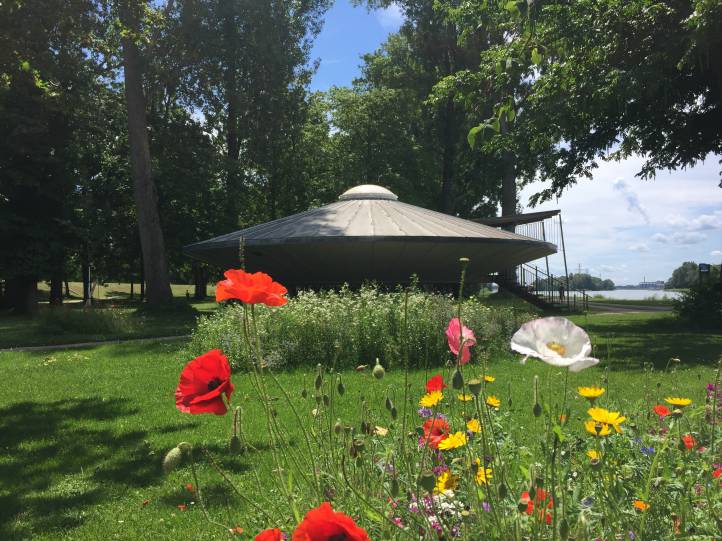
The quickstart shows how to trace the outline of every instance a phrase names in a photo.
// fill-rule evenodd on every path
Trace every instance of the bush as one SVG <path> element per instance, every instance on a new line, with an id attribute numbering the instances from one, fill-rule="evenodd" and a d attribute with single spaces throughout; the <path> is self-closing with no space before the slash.
<path id="1" fill-rule="evenodd" d="M 111 309 L 84 308 L 80 309 L 65 307 L 55 307 L 41 312 L 38 316 L 38 325 L 41 332 L 52 335 L 71 334 L 96 335 L 115 335 L 127 333 L 131 330 L 132 324 L 127 314 L 119 310 Z"/>
<path id="2" fill-rule="evenodd" d="M 357 291 L 302 292 L 282 308 L 255 307 L 266 363 L 273 365 L 314 365 L 320 362 L 339 368 L 348 368 L 363 364 L 372 364 L 377 356 L 388 367 L 403 366 L 403 350 L 404 292 L 383 292 L 373 286 L 366 286 Z M 450 318 L 455 315 L 456 307 L 452 295 L 429 294 L 414 290 L 408 297 L 409 359 L 411 367 L 437 366 L 449 358 L 444 332 Z M 534 314 L 513 307 L 499 306 L 489 307 L 474 297 L 464 302 L 463 320 L 476 334 L 478 346 L 471 350 L 477 354 L 490 354 L 500 349 L 507 350 L 509 338 L 522 322 L 532 318 Z M 213 316 L 200 320 L 189 346 L 189 355 L 196 356 L 215 348 L 221 348 L 235 366 L 245 365 L 249 358 L 243 339 L 243 306 L 229 305 L 221 308 Z"/>
<path id="3" fill-rule="evenodd" d="M 720 284 L 716 282 L 706 282 L 694 286 L 685 292 L 679 300 L 675 300 L 673 305 L 676 315 L 681 319 L 695 326 L 699 327 L 715 329 L 722 329 L 722 293 Z"/>

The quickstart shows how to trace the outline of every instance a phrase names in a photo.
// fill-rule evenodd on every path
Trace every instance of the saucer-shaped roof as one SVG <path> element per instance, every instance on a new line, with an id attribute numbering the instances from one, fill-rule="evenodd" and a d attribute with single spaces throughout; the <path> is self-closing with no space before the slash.
<path id="1" fill-rule="evenodd" d="M 470 258 L 467 275 L 470 280 L 484 280 L 488 275 L 556 252 L 556 245 L 401 202 L 395 194 L 383 187 L 372 185 L 359 185 L 343 193 L 337 202 L 324 206 L 186 246 L 183 251 L 191 257 L 226 268 L 237 268 L 239 264 L 239 244 L 243 243 L 244 267 L 248 272 L 264 271 L 280 282 L 290 286 L 317 286 L 347 283 L 357 284 L 369 279 L 389 284 L 407 283 L 414 274 L 424 283 L 456 283 L 459 279 L 459 257 Z"/>

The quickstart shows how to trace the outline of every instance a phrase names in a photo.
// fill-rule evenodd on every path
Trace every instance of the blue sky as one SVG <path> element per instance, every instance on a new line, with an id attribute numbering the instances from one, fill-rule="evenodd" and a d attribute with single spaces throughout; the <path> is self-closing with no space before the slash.
<path id="1" fill-rule="evenodd" d="M 655 181 L 641 181 L 634 176 L 644 162 L 640 156 L 620 162 L 601 162 L 592 180 L 582 180 L 557 200 L 538 206 L 535 210 L 558 208 L 562 210 L 569 267 L 573 269 L 581 268 L 619 283 L 636 283 L 643 280 L 666 280 L 680 263 L 687 260 L 718 263 L 722 260 L 722 189 L 718 188 L 720 165 L 717 157 L 710 156 L 705 162 L 687 170 L 672 172 L 659 172 Z M 390 33 L 398 29 L 403 20 L 401 12 L 394 7 L 369 13 L 364 7 L 353 7 L 347 0 L 338 0 L 327 14 L 324 28 L 314 44 L 311 57 L 322 61 L 310 87 L 314 90 L 326 90 L 333 86 L 349 85 L 358 74 L 362 54 L 376 50 Z M 540 184 L 527 186 L 521 193 L 521 202 L 528 211 L 528 196 L 540 189 Z M 559 273 L 563 267 L 560 256 L 550 260 L 551 272 Z"/>

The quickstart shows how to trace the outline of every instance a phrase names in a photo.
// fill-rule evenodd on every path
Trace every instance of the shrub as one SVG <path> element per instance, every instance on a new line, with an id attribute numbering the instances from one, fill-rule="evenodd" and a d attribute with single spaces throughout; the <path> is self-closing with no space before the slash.
<path id="1" fill-rule="evenodd" d="M 722 287 L 719 283 L 713 282 L 705 282 L 694 286 L 685 292 L 679 300 L 675 300 L 673 304 L 675 312 L 679 318 L 695 326 L 700 327 L 716 329 L 722 329 Z"/>
<path id="2" fill-rule="evenodd" d="M 372 364 L 378 356 L 387 367 L 403 366 L 403 331 L 405 292 L 384 292 L 373 286 L 366 286 L 357 291 L 348 290 L 300 293 L 281 309 L 256 306 L 256 321 L 268 364 L 293 366 L 329 363 L 336 368 L 353 367 L 362 364 Z M 408 294 L 408 341 L 410 367 L 438 366 L 449 357 L 443 330 L 455 313 L 455 304 L 452 295 L 430 294 L 415 290 Z M 496 305 L 492 308 L 474 297 L 465 302 L 463 315 L 464 323 L 475 331 L 480 344 L 471 350 L 478 355 L 492 354 L 501 348 L 505 351 L 510 337 L 519 324 L 534 317 L 532 313 L 509 307 Z M 222 349 L 236 366 L 245 365 L 249 359 L 244 340 L 242 324 L 243 308 L 238 305 L 226 305 L 211 317 L 200 320 L 189 347 L 191 357 L 215 348 Z"/>
<path id="3" fill-rule="evenodd" d="M 41 332 L 52 335 L 71 334 L 96 335 L 114 335 L 127 333 L 131 330 L 132 324 L 126 312 L 113 309 L 84 308 L 80 309 L 64 307 L 58 307 L 42 311 L 38 316 L 38 326 Z"/>

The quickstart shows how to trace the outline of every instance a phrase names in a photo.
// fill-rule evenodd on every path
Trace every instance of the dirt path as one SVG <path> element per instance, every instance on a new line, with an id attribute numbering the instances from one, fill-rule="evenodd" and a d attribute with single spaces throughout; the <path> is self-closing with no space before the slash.
<path id="1" fill-rule="evenodd" d="M 162 341 L 174 341 L 189 338 L 191 335 L 177 335 L 175 336 L 153 337 L 129 339 L 121 339 L 64 344 L 50 345 L 17 347 L 0 349 L 0 353 L 15 352 L 50 351 L 54 350 L 74 349 L 117 344 L 145 342 Z"/>

